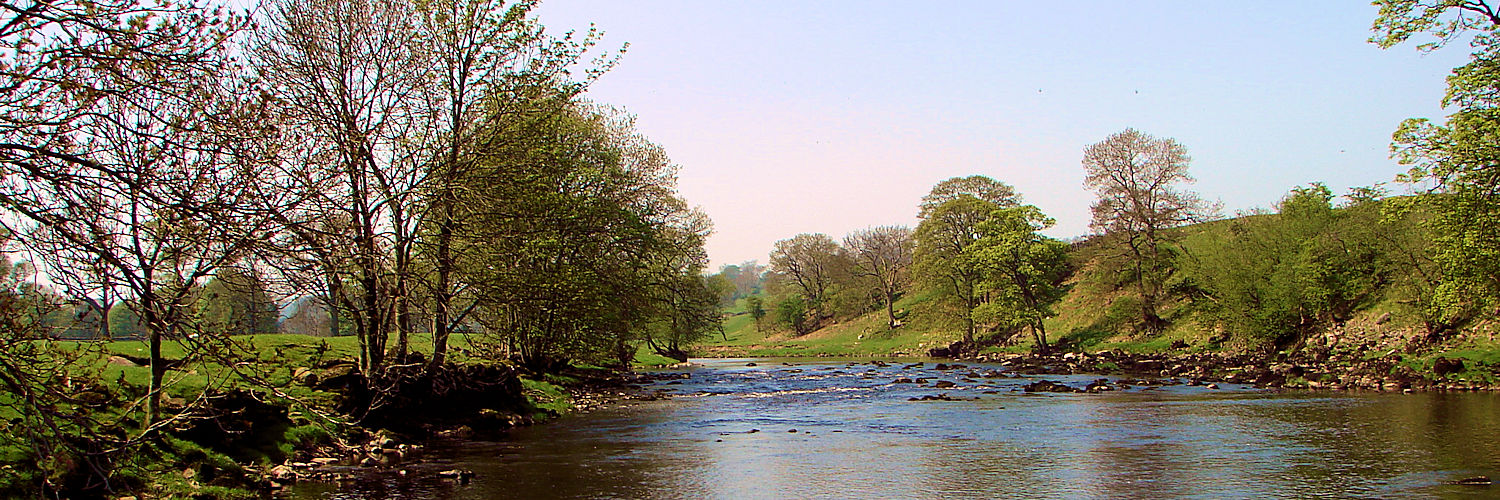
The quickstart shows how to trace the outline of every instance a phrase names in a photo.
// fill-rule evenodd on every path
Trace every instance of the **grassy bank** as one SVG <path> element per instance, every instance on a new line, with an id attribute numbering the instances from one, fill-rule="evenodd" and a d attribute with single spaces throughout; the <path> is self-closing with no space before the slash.
<path id="1" fill-rule="evenodd" d="M 1351 281 L 1307 249 L 1306 241 L 1278 232 L 1306 222 L 1287 221 L 1274 213 L 1193 225 L 1174 230 L 1178 266 L 1197 270 L 1177 272 L 1166 284 L 1167 294 L 1157 309 L 1167 328 L 1157 333 L 1140 333 L 1135 326 L 1141 314 L 1132 282 L 1114 259 L 1120 252 L 1097 240 L 1074 245 L 1069 253 L 1070 273 L 1063 298 L 1052 308 L 1057 314 L 1044 320 L 1050 344 L 1066 351 L 1093 352 L 1117 350 L 1134 354 L 1231 354 L 1271 359 L 1324 350 L 1350 359 L 1379 360 L 1433 379 L 1491 383 L 1500 377 L 1500 342 L 1494 340 L 1500 321 L 1485 313 L 1439 334 L 1432 333 L 1413 303 L 1411 284 L 1401 268 L 1373 266 L 1368 281 Z M 726 312 L 724 336 L 713 336 L 693 353 L 703 357 L 787 356 L 904 356 L 924 354 L 962 339 L 963 323 L 953 302 L 920 285 L 897 302 L 902 326 L 887 329 L 884 310 L 872 306 L 870 311 L 840 314 L 837 320 L 801 336 L 775 321 L 773 312 L 756 325 L 740 304 Z M 1198 279 L 1225 278 L 1212 272 L 1242 263 L 1221 256 L 1228 243 L 1253 236 L 1291 247 L 1274 247 L 1246 257 L 1267 259 L 1277 252 L 1299 255 L 1297 270 L 1272 280 L 1262 275 L 1240 275 L 1235 285 L 1263 287 L 1250 292 L 1283 295 L 1265 297 L 1308 301 L 1309 293 L 1316 299 L 1347 292 L 1336 315 L 1312 308 L 1304 325 L 1246 322 L 1261 319 L 1242 309 L 1225 310 Z M 1375 227 L 1398 237 L 1417 236 L 1420 229 L 1408 221 L 1390 226 L 1380 220 L 1378 207 L 1364 206 L 1355 209 L 1337 208 L 1316 236 L 1326 243 L 1329 238 L 1368 238 L 1363 232 Z M 1035 350 L 1030 333 L 981 328 L 979 339 L 983 353 L 1023 353 Z M 1366 257 L 1390 264 L 1393 254 L 1422 248 L 1393 246 L 1388 239 Z M 1306 291 L 1332 277 L 1346 280 Z M 1319 305 L 1307 301 L 1281 310 Z M 767 310 L 780 298 L 765 296 Z M 1288 329 L 1269 331 L 1255 329 L 1266 325 Z M 1286 272 L 1287 267 L 1272 267 L 1270 272 Z"/>
<path id="2" fill-rule="evenodd" d="M 393 400 L 393 404 L 413 406 L 412 416 L 432 408 L 432 415 L 405 419 L 399 411 L 382 420 L 394 426 L 361 422 L 342 407 L 352 395 L 340 379 L 353 373 L 357 354 L 356 340 L 349 337 L 326 338 L 291 335 L 234 336 L 234 345 L 218 345 L 217 354 L 208 357 L 188 343 L 166 342 L 162 351 L 168 360 L 191 358 L 196 362 L 169 371 L 164 382 L 163 416 L 170 423 L 147 435 L 141 429 L 150 368 L 143 364 L 149 350 L 143 341 L 41 343 L 50 357 L 77 358 L 66 365 L 73 371 L 62 379 L 82 395 L 56 411 L 81 418 L 66 421 L 59 434 L 85 454 L 104 443 L 90 444 L 89 439 L 119 441 L 131 451 L 123 454 L 100 450 L 95 460 L 75 453 L 38 463 L 29 450 L 42 444 L 22 435 L 0 441 L 0 497 L 29 497 L 41 484 L 54 491 L 111 491 L 110 495 L 155 498 L 259 498 L 278 467 L 323 459 L 336 464 L 355 465 L 386 450 L 373 444 L 399 435 L 398 441 L 416 443 L 431 435 L 458 435 L 551 419 L 575 410 L 575 392 L 612 372 L 600 369 L 574 369 L 572 374 L 532 374 L 487 357 L 463 335 L 451 339 L 452 363 L 444 379 L 450 397 L 464 401 L 420 400 L 425 391 L 417 387 L 418 400 Z M 481 387 L 495 382 L 493 374 L 516 374 L 515 398 L 494 392 L 476 392 L 462 387 L 470 377 Z M 21 418 L 17 404 L 0 405 L 0 425 Z M 416 335 L 411 347 L 425 358 L 432 350 L 428 336 Z M 100 466 L 107 467 L 110 486 L 86 484 Z M 0 397 L 16 398 L 15 392 L 5 392 Z M 644 362 L 657 362 L 652 356 L 642 356 Z"/>

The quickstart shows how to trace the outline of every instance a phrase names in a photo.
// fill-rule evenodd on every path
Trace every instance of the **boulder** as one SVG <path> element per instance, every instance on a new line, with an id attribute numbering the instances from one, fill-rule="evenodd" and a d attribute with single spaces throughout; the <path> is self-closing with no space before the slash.
<path id="1" fill-rule="evenodd" d="M 1465 370 L 1465 365 L 1462 359 L 1441 357 L 1434 360 L 1433 370 L 1436 375 L 1443 376 L 1461 372 Z"/>
<path id="2" fill-rule="evenodd" d="M 1080 390 L 1054 381 L 1042 380 L 1023 387 L 1023 391 L 1028 393 L 1037 392 L 1047 392 L 1070 393 L 1083 392 Z"/>
<path id="3" fill-rule="evenodd" d="M 296 480 L 297 476 L 296 472 L 290 467 L 286 465 L 278 465 L 267 471 L 267 476 L 273 480 L 285 483 L 288 482 L 293 482 Z"/>
<path id="4" fill-rule="evenodd" d="M 462 484 L 467 484 L 475 477 L 475 473 L 471 470 L 463 469 L 452 469 L 452 470 L 439 471 L 438 476 L 443 479 L 454 480 Z"/>
<path id="5" fill-rule="evenodd" d="M 107 360 L 107 364 L 115 366 L 128 366 L 133 367 L 142 366 L 127 358 L 116 355 L 112 355 Z"/>

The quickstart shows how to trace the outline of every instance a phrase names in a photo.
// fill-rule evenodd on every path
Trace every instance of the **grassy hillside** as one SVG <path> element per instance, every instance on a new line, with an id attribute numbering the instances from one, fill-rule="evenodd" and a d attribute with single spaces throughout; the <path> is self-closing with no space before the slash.
<path id="1" fill-rule="evenodd" d="M 1109 247 L 1088 242 L 1074 246 L 1069 255 L 1073 270 L 1067 294 L 1055 308 L 1057 315 L 1046 321 L 1049 339 L 1067 349 L 1093 352 L 1116 349 L 1132 352 L 1264 352 L 1271 342 L 1218 323 L 1184 292 L 1174 293 L 1162 305 L 1161 315 L 1171 323 L 1165 331 L 1155 335 L 1137 334 L 1130 325 L 1137 312 L 1131 287 L 1121 282 L 1120 270 L 1110 268 Z M 760 330 L 740 306 L 727 311 L 724 338 L 716 335 L 697 348 L 695 355 L 709 357 L 768 356 L 925 355 L 932 347 L 945 346 L 962 338 L 962 324 L 952 310 L 931 291 L 916 291 L 899 300 L 896 307 L 905 313 L 903 327 L 887 330 L 883 311 L 878 310 L 836 322 L 800 337 L 766 317 Z M 1320 323 L 1318 328 L 1303 335 L 1302 343 L 1356 350 L 1363 356 L 1403 354 L 1402 363 L 1417 369 L 1430 369 L 1435 359 L 1445 357 L 1469 360 L 1485 366 L 1500 363 L 1500 343 L 1495 342 L 1496 321 L 1481 318 L 1429 344 L 1422 323 L 1406 298 L 1388 283 L 1378 283 L 1373 292 L 1361 297 L 1354 310 L 1340 321 Z M 1278 215 L 1256 215 L 1245 218 L 1207 222 L 1177 229 L 1181 259 L 1198 258 L 1244 232 L 1248 224 L 1279 224 Z M 987 332 L 980 337 L 990 351 L 1028 351 L 1032 348 L 1030 336 Z M 1172 287 L 1186 288 L 1178 276 Z"/>

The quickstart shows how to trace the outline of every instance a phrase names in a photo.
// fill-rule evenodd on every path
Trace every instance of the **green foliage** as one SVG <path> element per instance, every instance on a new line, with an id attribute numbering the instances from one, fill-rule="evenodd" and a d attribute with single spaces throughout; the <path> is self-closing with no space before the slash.
<path id="1" fill-rule="evenodd" d="M 1195 302 L 1209 324 L 1219 324 L 1231 333 L 1284 346 L 1302 339 L 1308 332 L 1348 320 L 1356 310 L 1369 304 L 1386 281 L 1387 270 L 1382 267 L 1378 205 L 1363 205 L 1337 209 L 1332 206 L 1332 193 L 1325 185 L 1315 184 L 1294 189 L 1280 203 L 1280 214 L 1246 217 L 1231 221 L 1225 234 L 1201 233 L 1190 245 L 1195 253 L 1183 263 L 1185 279 L 1197 294 Z"/>
<path id="2" fill-rule="evenodd" d="M 225 267 L 218 270 L 214 277 L 207 282 L 198 293 L 197 312 L 201 330 L 232 335 L 243 335 L 276 332 L 279 312 L 276 302 L 272 299 L 265 280 L 254 270 L 247 270 L 235 267 Z"/>
<path id="3" fill-rule="evenodd" d="M 776 303 L 775 311 L 777 323 L 799 333 L 807 333 L 810 322 L 808 316 L 808 308 L 804 299 L 799 295 L 790 295 Z"/>
<path id="4" fill-rule="evenodd" d="M 976 320 L 995 325 L 1006 332 L 1030 327 L 1039 350 L 1046 351 L 1048 344 L 1044 321 L 1057 313 L 1052 309 L 1066 291 L 1063 282 L 1068 273 L 1067 244 L 1055 239 L 1043 236 L 1040 232 L 1054 225 L 1056 221 L 1047 217 L 1034 205 L 995 209 L 989 219 L 979 225 L 979 239 L 964 250 L 965 258 L 977 264 L 983 271 L 982 286 L 989 300 L 973 310 Z"/>
<path id="5" fill-rule="evenodd" d="M 964 251 L 978 239 L 980 226 L 997 210 L 1005 206 L 965 193 L 960 193 L 937 205 L 927 212 L 915 231 L 914 268 L 919 279 L 928 286 L 942 291 L 941 300 L 950 302 L 965 325 L 964 341 L 973 342 L 976 329 L 973 312 L 981 303 L 980 281 L 984 279 L 983 266 Z"/>
<path id="6" fill-rule="evenodd" d="M 843 249 L 828 235 L 820 233 L 803 233 L 784 240 L 777 241 L 770 256 L 770 269 L 790 288 L 795 289 L 810 316 L 797 331 L 803 333 L 817 327 L 823 320 L 835 317 L 841 306 L 847 306 L 847 297 L 839 297 L 841 292 L 847 292 L 849 287 L 844 286 L 851 263 Z"/>
<path id="7" fill-rule="evenodd" d="M 1402 179 L 1412 182 L 1432 181 L 1445 195 L 1429 201 L 1435 214 L 1424 221 L 1434 237 L 1433 259 L 1443 275 L 1423 306 L 1430 330 L 1460 323 L 1476 311 L 1491 308 L 1500 301 L 1500 203 L 1494 201 L 1500 193 L 1500 39 L 1496 35 L 1500 17 L 1487 1 L 1422 3 L 1415 0 L 1382 0 L 1371 40 L 1386 49 L 1425 32 L 1436 40 L 1419 45 L 1419 50 L 1434 50 L 1454 40 L 1472 35 L 1470 63 L 1455 69 L 1448 78 L 1448 89 L 1441 103 L 1452 112 L 1441 125 L 1425 119 L 1409 119 L 1394 133 L 1392 149 L 1398 159 L 1412 168 Z"/>
<path id="8" fill-rule="evenodd" d="M 757 330 L 761 328 L 761 323 L 766 316 L 767 312 L 764 306 L 764 300 L 759 296 L 752 296 L 745 299 L 747 313 L 753 318 Z"/>
<path id="9" fill-rule="evenodd" d="M 516 122 L 497 119 L 496 129 L 486 132 L 481 163 L 466 179 L 465 221 L 457 236 L 463 282 L 472 283 L 478 305 L 475 318 L 531 367 L 546 369 L 571 360 L 629 362 L 631 342 L 641 338 L 660 347 L 659 352 L 678 355 L 682 346 L 717 330 L 717 299 L 699 277 L 707 258 L 701 247 L 710 227 L 704 214 L 689 208 L 675 191 L 675 167 L 659 147 L 635 132 L 632 118 L 617 111 L 565 101 L 534 103 L 536 116 Z"/>

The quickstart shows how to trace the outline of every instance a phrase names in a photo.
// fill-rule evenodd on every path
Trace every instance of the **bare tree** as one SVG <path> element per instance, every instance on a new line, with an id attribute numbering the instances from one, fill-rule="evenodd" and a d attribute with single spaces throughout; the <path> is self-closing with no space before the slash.
<path id="1" fill-rule="evenodd" d="M 162 85 L 127 96 L 112 95 L 96 101 L 90 119 L 77 121 L 70 136 L 91 167 L 72 162 L 50 165 L 57 177 L 22 177 L 7 179 L 25 186 L 25 192 L 3 198 L 7 208 L 19 216 L 21 242 L 39 256 L 47 274 L 78 296 L 120 289 L 147 329 L 152 370 L 148 398 L 148 421 L 154 421 L 160 413 L 159 404 L 168 362 L 160 354 L 163 340 L 183 338 L 191 324 L 191 296 L 195 285 L 269 235 L 268 212 L 279 204 L 278 198 L 260 199 L 265 194 L 258 184 L 257 163 L 268 155 L 254 145 L 265 146 L 265 116 L 242 114 L 257 113 L 258 106 L 226 97 L 241 89 L 219 89 L 213 79 L 221 75 L 185 73 L 173 86 Z M 96 263 L 80 267 L 79 255 L 92 255 Z"/>
<path id="2" fill-rule="evenodd" d="M 1207 218 L 1215 209 L 1195 194 L 1180 187 L 1194 180 L 1187 172 L 1190 161 L 1186 148 L 1171 138 L 1157 138 L 1132 129 L 1126 129 L 1086 148 L 1082 162 L 1086 172 L 1085 186 L 1095 191 L 1099 199 L 1092 206 L 1093 219 L 1090 227 L 1101 234 L 1118 235 L 1123 241 L 1140 300 L 1142 330 L 1159 333 L 1166 325 L 1157 312 L 1164 293 L 1163 287 L 1174 270 L 1170 252 L 1165 246 L 1172 240 L 1163 230 Z"/>
<path id="3" fill-rule="evenodd" d="M 844 244 L 854 261 L 853 272 L 856 276 L 867 277 L 875 281 L 886 309 L 889 329 L 897 327 L 894 309 L 894 301 L 910 285 L 914 243 L 912 230 L 904 226 L 881 226 L 856 231 L 845 237 Z"/>
<path id="4" fill-rule="evenodd" d="M 834 284 L 845 258 L 839 245 L 827 235 L 803 233 L 788 239 L 777 241 L 770 257 L 770 266 L 772 270 L 785 276 L 792 281 L 805 299 L 812 314 L 813 325 L 832 315 L 828 308 L 830 289 Z"/>
<path id="5" fill-rule="evenodd" d="M 415 236 L 415 204 L 429 130 L 421 121 L 424 99 L 431 80 L 431 63 L 416 41 L 420 22 L 409 4 L 398 0 L 319 0 L 311 2 L 284 0 L 268 4 L 250 52 L 260 73 L 301 135 L 301 162 L 289 162 L 281 178 L 295 183 L 291 189 L 321 197 L 302 211 L 284 214 L 282 221 L 309 256 L 301 260 L 320 276 L 302 281 L 327 283 L 321 288 L 333 307 L 346 312 L 360 343 L 360 370 L 369 377 L 383 372 L 388 336 L 399 324 L 403 335 L 409 325 L 395 318 L 408 307 L 411 254 Z"/>

